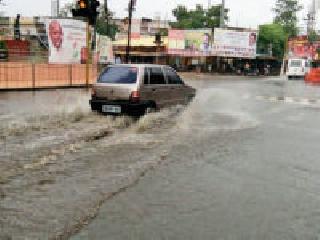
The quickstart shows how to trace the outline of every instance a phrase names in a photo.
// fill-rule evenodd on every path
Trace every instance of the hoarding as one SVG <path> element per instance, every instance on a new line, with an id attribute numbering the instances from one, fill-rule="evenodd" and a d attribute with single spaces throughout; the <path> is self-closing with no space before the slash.
<path id="1" fill-rule="evenodd" d="M 172 55 L 189 56 L 191 57 L 196 56 L 210 56 L 212 48 L 212 33 L 211 29 L 191 30 L 175 30 L 173 29 L 169 31 L 168 55 Z"/>
<path id="2" fill-rule="evenodd" d="M 79 63 L 83 62 L 85 57 L 86 47 L 86 23 L 82 21 L 70 19 L 47 19 L 46 22 L 46 30 L 48 35 L 49 47 L 49 63 L 58 63 L 66 64 Z"/>
<path id="3" fill-rule="evenodd" d="M 291 57 L 298 57 L 311 59 L 315 60 L 319 60 L 318 48 L 319 50 L 320 48 L 320 42 L 316 41 L 317 42 L 311 42 L 308 40 L 308 36 L 297 36 L 299 37 L 294 37 L 289 39 L 288 44 L 288 56 Z"/>
<path id="4" fill-rule="evenodd" d="M 257 32 L 253 31 L 239 31 L 216 28 L 214 31 L 214 40 L 212 52 L 212 55 L 216 56 L 227 57 L 250 58 L 255 58 L 256 56 L 257 36 Z"/>
<path id="5" fill-rule="evenodd" d="M 97 58 L 97 62 L 102 64 L 113 63 L 114 61 L 113 49 L 113 45 L 111 40 L 109 37 L 100 35 L 97 35 L 97 46 L 96 50 Z"/>

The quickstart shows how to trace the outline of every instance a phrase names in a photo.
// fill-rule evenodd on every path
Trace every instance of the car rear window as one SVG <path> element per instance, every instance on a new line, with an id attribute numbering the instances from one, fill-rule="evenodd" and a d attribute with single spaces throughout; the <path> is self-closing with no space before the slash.
<path id="1" fill-rule="evenodd" d="M 290 67 L 301 67 L 302 65 L 302 61 L 300 60 L 292 60 L 290 64 Z"/>
<path id="2" fill-rule="evenodd" d="M 122 84 L 132 84 L 137 82 L 137 78 L 138 70 L 136 67 L 110 67 L 105 69 L 98 79 L 98 83 L 103 83 Z"/>

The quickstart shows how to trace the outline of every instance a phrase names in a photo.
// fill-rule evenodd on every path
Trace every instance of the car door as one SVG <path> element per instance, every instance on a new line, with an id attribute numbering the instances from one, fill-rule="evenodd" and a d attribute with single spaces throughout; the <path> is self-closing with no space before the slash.
<path id="1" fill-rule="evenodd" d="M 172 103 L 173 104 L 184 104 L 186 100 L 188 94 L 188 90 L 181 79 L 176 72 L 176 71 L 169 67 L 166 67 L 165 69 L 165 73 L 167 78 L 168 84 L 170 88 L 170 92 Z"/>
<path id="2" fill-rule="evenodd" d="M 153 67 L 146 67 L 148 72 L 149 72 L 149 84 L 144 87 L 146 96 L 147 96 L 153 101 L 156 103 L 157 107 L 161 108 L 170 105 L 170 98 L 168 98 L 168 86 L 163 70 L 161 66 L 157 66 Z"/>

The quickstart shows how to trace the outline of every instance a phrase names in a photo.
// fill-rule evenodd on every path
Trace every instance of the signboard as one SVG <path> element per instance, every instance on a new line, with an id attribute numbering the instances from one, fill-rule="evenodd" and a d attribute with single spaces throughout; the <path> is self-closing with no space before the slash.
<path id="1" fill-rule="evenodd" d="M 109 37 L 100 35 L 97 35 L 97 49 L 96 55 L 97 53 L 97 59 L 98 63 L 105 64 L 109 63 L 113 63 L 115 61 L 113 53 L 113 45 L 111 40 Z"/>
<path id="2" fill-rule="evenodd" d="M 191 56 L 210 56 L 212 48 L 212 33 L 211 29 L 204 29 L 200 30 L 169 30 L 169 34 L 168 53 L 170 55 Z"/>
<path id="3" fill-rule="evenodd" d="M 5 40 L 8 50 L 9 57 L 16 56 L 29 56 L 30 54 L 30 45 L 29 41 L 15 40 L 7 40 L 6 42 Z"/>
<path id="4" fill-rule="evenodd" d="M 84 59 L 80 58 L 85 58 L 85 54 L 80 54 L 86 52 L 86 23 L 82 21 L 70 19 L 47 19 L 46 22 L 46 30 L 48 35 L 49 47 L 49 63 L 60 63 L 64 64 L 65 63 L 69 64 L 76 63 L 81 63 Z"/>
<path id="5" fill-rule="evenodd" d="M 252 58 L 256 58 L 257 36 L 257 32 L 253 31 L 239 31 L 222 29 L 216 28 L 214 32 L 214 41 L 212 54 L 216 56 L 227 57 Z"/>
<path id="6" fill-rule="evenodd" d="M 141 30 L 140 32 L 141 26 L 141 21 L 138 19 L 132 19 L 131 32 L 131 39 L 139 39 L 140 37 L 140 36 Z"/>
<path id="7" fill-rule="evenodd" d="M 299 37 L 290 38 L 288 42 L 288 56 L 291 57 L 298 57 L 311 59 L 315 60 L 319 60 L 319 55 L 317 50 L 320 49 L 320 42 L 309 42 L 308 37 L 306 36 L 297 36 Z"/>

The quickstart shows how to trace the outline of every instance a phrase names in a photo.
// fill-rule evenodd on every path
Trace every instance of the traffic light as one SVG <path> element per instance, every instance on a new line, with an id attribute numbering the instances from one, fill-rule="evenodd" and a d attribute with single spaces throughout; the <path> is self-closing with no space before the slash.
<path id="1" fill-rule="evenodd" d="M 98 9 L 100 5 L 100 2 L 97 0 L 78 0 L 76 6 L 76 8 L 72 10 L 73 17 L 87 17 L 90 25 L 95 25 L 97 17 L 99 13 Z"/>
<path id="2" fill-rule="evenodd" d="M 73 17 L 88 17 L 89 15 L 89 0 L 78 0 L 76 6 L 76 8 L 72 10 Z"/>
<path id="3" fill-rule="evenodd" d="M 88 8 L 88 4 L 87 1 L 83 0 L 79 0 L 81 1 L 78 1 L 79 8 L 82 9 L 87 9 Z"/>

